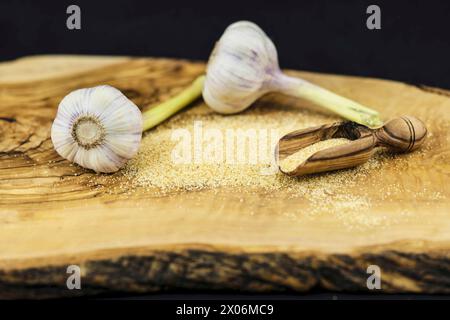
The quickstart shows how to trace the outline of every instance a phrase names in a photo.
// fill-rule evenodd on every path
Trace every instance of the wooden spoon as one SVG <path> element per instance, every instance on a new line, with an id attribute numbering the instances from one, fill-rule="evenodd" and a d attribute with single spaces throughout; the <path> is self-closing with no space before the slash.
<path id="1" fill-rule="evenodd" d="M 423 122 L 416 118 L 411 116 L 403 116 L 389 121 L 383 126 L 376 129 L 372 129 L 354 122 L 341 122 L 309 128 L 292 132 L 282 137 L 279 141 L 276 150 L 276 154 L 279 160 L 281 160 L 305 147 L 324 140 L 336 138 L 345 138 L 351 140 L 348 144 L 341 145 L 320 150 L 309 157 L 303 162 L 298 165 L 294 170 L 287 172 L 283 171 L 280 166 L 280 171 L 290 176 L 299 176 L 312 173 L 328 171 L 353 167 L 361 164 L 365 162 L 373 155 L 375 147 L 380 146 L 386 147 L 396 152 L 410 152 L 415 150 L 421 146 L 424 141 L 427 134 L 427 130 Z"/>

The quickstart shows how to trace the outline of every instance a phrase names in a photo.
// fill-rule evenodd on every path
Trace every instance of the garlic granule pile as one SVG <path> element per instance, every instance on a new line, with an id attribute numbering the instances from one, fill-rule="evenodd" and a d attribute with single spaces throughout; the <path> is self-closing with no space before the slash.
<path id="1" fill-rule="evenodd" d="M 327 139 L 329 140 L 320 141 L 304 148 L 303 148 L 296 152 L 290 155 L 281 161 L 279 163 L 280 169 L 285 172 L 289 172 L 295 169 L 304 162 L 315 153 L 324 149 L 341 145 L 345 144 L 350 141 L 346 139 Z"/>
<path id="2" fill-rule="evenodd" d="M 135 155 L 139 147 L 142 134 L 142 116 L 139 108 L 118 90 L 110 86 L 105 85 L 92 88 L 76 90 L 67 95 L 60 103 L 51 131 L 51 137 L 55 150 L 63 157 L 84 167 L 99 172 L 112 172 L 116 171 Z"/>
<path id="3" fill-rule="evenodd" d="M 224 141 L 222 161 L 207 162 L 195 162 L 196 149 L 202 148 L 204 154 L 209 154 L 208 146 L 211 142 L 205 134 L 212 128 L 224 134 L 229 130 L 255 130 L 259 133 L 274 129 L 279 137 L 294 130 L 335 122 L 338 118 L 290 106 L 290 98 L 284 98 L 284 104 L 278 96 L 276 107 L 269 97 L 256 106 L 237 115 L 229 116 L 222 116 L 215 113 L 204 104 L 200 104 L 174 117 L 152 130 L 144 134 L 139 151 L 134 158 L 129 161 L 116 177 L 118 190 L 107 189 L 113 194 L 117 192 L 133 197 L 134 193 L 160 197 L 170 196 L 184 193 L 195 199 L 197 193 L 189 191 L 203 191 L 220 200 L 220 193 L 224 191 L 241 197 L 241 201 L 245 203 L 247 196 L 259 195 L 262 204 L 281 198 L 298 198 L 304 205 L 285 208 L 289 219 L 312 219 L 319 215 L 326 215 L 342 223 L 347 227 L 365 230 L 397 223 L 397 218 L 377 211 L 376 204 L 372 203 L 373 194 L 358 186 L 367 184 L 368 179 L 384 181 L 384 166 L 401 173 L 410 161 L 409 157 L 422 157 L 425 148 L 405 157 L 392 156 L 381 149 L 364 164 L 355 168 L 293 178 L 279 172 L 264 175 L 271 162 L 270 157 L 256 157 L 257 163 L 251 163 L 253 153 L 246 151 L 242 162 L 236 161 L 230 163 L 226 156 L 239 160 L 239 153 L 245 149 L 236 145 L 243 143 L 235 141 L 236 148 L 226 153 L 226 141 Z M 400 183 L 386 184 L 380 189 L 377 197 L 384 201 L 406 193 L 413 197 L 439 198 L 440 194 L 431 194 L 425 190 L 406 190 Z M 180 143 L 179 135 L 173 134 L 182 130 L 191 137 L 191 163 L 174 163 L 173 154 L 178 154 Z M 195 145 L 198 137 L 194 133 L 197 122 L 201 122 L 204 136 L 201 144 Z M 266 142 L 260 139 L 264 145 L 274 144 L 274 138 Z M 256 206 L 254 210 L 242 214 L 259 214 Z M 92 177 L 93 183 L 97 182 L 97 177 Z M 263 154 L 269 154 L 267 149 Z"/>
<path id="4" fill-rule="evenodd" d="M 202 106 L 178 115 L 149 132 L 143 138 L 139 152 L 124 168 L 125 174 L 130 178 L 136 186 L 155 187 L 162 191 L 185 190 L 197 190 L 206 188 L 227 187 L 241 187 L 270 189 L 276 187 L 280 182 L 291 184 L 296 182 L 279 173 L 276 163 L 272 164 L 275 145 L 281 136 L 296 129 L 320 124 L 325 117 L 312 115 L 305 117 L 297 110 L 286 112 L 278 111 L 273 114 L 267 114 L 267 110 L 262 110 L 255 108 L 238 115 L 228 116 L 219 115 Z M 185 130 L 190 140 L 190 161 L 176 163 L 173 158 L 179 149 L 180 139 L 174 139 L 181 130 Z M 224 140 L 219 149 L 223 151 L 221 159 L 215 160 L 214 153 L 211 149 L 211 142 L 206 135 L 209 130 L 219 131 Z M 257 147 L 251 151 L 250 141 L 243 136 L 250 131 L 256 132 Z M 227 133 L 232 132 L 233 143 L 227 148 L 228 137 Z M 201 124 L 202 137 L 196 131 L 197 124 Z M 203 159 L 197 159 L 200 152 L 204 155 Z M 272 166 L 275 171 L 268 171 Z"/>
<path id="5" fill-rule="evenodd" d="M 336 118 L 294 108 L 277 110 L 264 108 L 259 106 L 240 114 L 226 117 L 217 114 L 202 105 L 176 116 L 144 135 L 139 153 L 124 166 L 123 173 L 134 187 L 142 187 L 163 192 L 209 189 L 225 187 L 239 188 L 244 192 L 250 192 L 255 189 L 271 190 L 294 189 L 307 193 L 306 184 L 311 191 L 319 186 L 317 177 L 291 178 L 279 172 L 275 162 L 276 172 L 269 170 L 272 166 L 274 148 L 279 138 L 292 131 L 325 123 L 336 121 Z M 205 135 L 209 129 L 218 130 L 225 139 L 229 131 L 240 134 L 253 130 L 258 133 L 258 137 L 267 132 L 266 139 L 258 138 L 259 146 L 256 150 L 249 150 L 248 139 L 235 140 L 233 146 L 227 153 L 226 141 L 221 144 L 222 158 L 215 161 L 195 161 L 196 149 L 202 149 L 204 154 L 208 153 L 211 144 Z M 184 130 L 190 138 L 190 151 L 191 161 L 178 163 L 174 160 L 173 156 L 179 148 L 180 141 L 175 133 Z M 338 171 L 337 173 L 323 174 L 319 175 L 319 180 L 326 181 L 331 186 L 345 175 L 353 176 L 355 170 L 363 172 L 377 163 L 375 159 L 357 169 Z M 203 140 L 199 144 L 195 131 L 196 122 L 202 124 Z M 264 152 L 260 152 L 260 146 L 265 148 Z M 255 153 L 259 154 L 253 157 Z"/>

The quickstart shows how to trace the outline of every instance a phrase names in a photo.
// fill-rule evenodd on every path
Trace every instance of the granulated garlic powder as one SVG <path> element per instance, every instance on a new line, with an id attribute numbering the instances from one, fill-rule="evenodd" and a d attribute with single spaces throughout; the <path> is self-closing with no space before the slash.
<path id="1" fill-rule="evenodd" d="M 238 187 L 248 190 L 255 188 L 269 190 L 278 189 L 295 185 L 295 181 L 279 172 L 274 157 L 275 145 L 282 136 L 291 131 L 333 121 L 325 116 L 291 109 L 277 111 L 272 109 L 254 108 L 238 115 L 228 116 L 219 115 L 210 111 L 204 106 L 199 106 L 175 117 L 144 136 L 140 150 L 135 158 L 131 160 L 125 170 L 125 175 L 130 178 L 134 185 L 142 187 L 154 187 L 162 191 L 185 190 L 198 190 L 207 188 Z M 187 157 L 180 162 L 180 157 L 174 156 L 182 149 L 181 145 L 183 139 L 177 139 L 183 134 L 187 135 Z M 211 132 L 215 132 L 221 142 L 216 143 L 207 137 Z"/>
<path id="2" fill-rule="evenodd" d="M 290 155 L 281 161 L 279 163 L 281 170 L 285 172 L 289 172 L 295 169 L 315 153 L 324 149 L 341 145 L 346 144 L 350 141 L 346 139 L 327 139 L 329 140 L 320 141 L 304 148 Z"/>
<path id="3" fill-rule="evenodd" d="M 395 222 L 384 215 L 374 215 L 369 195 L 356 186 L 367 183 L 368 179 L 383 179 L 381 170 L 387 162 L 392 168 L 397 162 L 400 171 L 406 160 L 394 157 L 382 149 L 378 150 L 368 162 L 356 168 L 292 178 L 278 171 L 273 171 L 273 150 L 279 138 L 292 131 L 313 126 L 339 121 L 338 118 L 295 108 L 276 108 L 272 106 L 257 106 L 237 115 L 227 116 L 216 114 L 202 104 L 181 113 L 144 135 L 139 152 L 135 158 L 130 161 L 122 172 L 128 184 L 121 189 L 133 190 L 137 188 L 162 195 L 197 190 L 217 190 L 230 188 L 235 192 L 243 194 L 255 192 L 265 193 L 269 196 L 280 192 L 291 198 L 300 198 L 308 203 L 310 208 L 306 214 L 302 212 L 302 216 L 312 216 L 316 214 L 331 214 L 350 228 L 382 227 Z M 249 147 L 248 139 L 234 140 L 233 144 L 226 141 L 227 133 L 237 133 L 238 129 L 240 134 L 253 130 L 256 140 L 257 149 Z M 383 190 L 378 190 L 381 198 L 409 191 L 395 185 L 383 185 Z"/>

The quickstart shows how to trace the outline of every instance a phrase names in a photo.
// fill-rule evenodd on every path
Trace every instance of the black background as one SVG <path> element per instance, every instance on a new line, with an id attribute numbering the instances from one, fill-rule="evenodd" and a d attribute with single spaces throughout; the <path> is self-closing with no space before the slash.
<path id="1" fill-rule="evenodd" d="M 251 20 L 260 25 L 273 40 L 278 49 L 281 67 L 331 73 L 349 74 L 394 79 L 416 84 L 423 84 L 450 88 L 450 35 L 449 31 L 450 1 L 362 1 L 297 0 L 293 1 L 226 1 L 176 1 L 170 0 L 148 1 L 141 0 L 97 1 L 36 1 L 0 0 L 0 60 L 7 60 L 26 55 L 53 53 L 127 55 L 172 57 L 201 60 L 206 60 L 214 44 L 228 24 L 241 19 Z M 66 25 L 66 9 L 71 3 L 81 6 L 82 30 L 67 30 Z M 371 4 L 378 4 L 381 8 L 382 30 L 368 30 L 366 26 L 366 7 Z"/>

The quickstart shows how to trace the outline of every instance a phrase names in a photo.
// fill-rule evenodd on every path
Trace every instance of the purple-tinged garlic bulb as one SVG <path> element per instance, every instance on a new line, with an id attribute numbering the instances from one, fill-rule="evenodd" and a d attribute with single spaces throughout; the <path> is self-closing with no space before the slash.
<path id="1" fill-rule="evenodd" d="M 143 122 L 142 115 L 138 107 L 118 90 L 110 86 L 104 85 L 92 88 L 76 90 L 68 94 L 61 102 L 51 129 L 51 138 L 55 149 L 62 157 L 83 167 L 91 169 L 97 172 L 115 172 L 136 154 L 141 141 Z"/>
<path id="2" fill-rule="evenodd" d="M 280 73 L 276 49 L 273 43 L 257 25 L 246 21 L 240 21 L 229 26 L 216 44 L 208 62 L 206 79 L 203 91 L 203 97 L 205 101 L 211 108 L 220 113 L 236 113 L 245 109 L 271 89 L 270 83 L 274 75 Z"/>
<path id="3" fill-rule="evenodd" d="M 268 92 L 277 92 L 309 100 L 338 114 L 347 119 L 372 127 L 380 126 L 382 123 L 377 112 L 362 105 L 324 89 L 302 79 L 285 75 L 279 68 L 276 48 L 273 43 L 261 29 L 256 24 L 246 21 L 240 21 L 230 25 L 216 44 L 208 63 L 203 91 L 203 98 L 208 105 L 217 112 L 226 114 L 240 112 L 246 109 L 257 99 Z"/>

